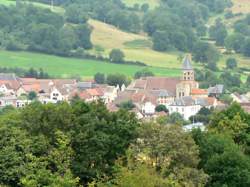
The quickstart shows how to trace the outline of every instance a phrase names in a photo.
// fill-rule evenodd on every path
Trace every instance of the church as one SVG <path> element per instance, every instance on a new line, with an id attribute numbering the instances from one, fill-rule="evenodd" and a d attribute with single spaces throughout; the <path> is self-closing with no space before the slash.
<path id="1" fill-rule="evenodd" d="M 199 88 L 199 83 L 195 81 L 195 73 L 191 63 L 191 55 L 186 55 L 186 56 L 183 62 L 182 72 L 182 76 L 180 81 L 181 82 L 176 85 L 176 98 L 179 98 L 192 95 L 192 91 Z"/>
<path id="2" fill-rule="evenodd" d="M 168 109 L 170 114 L 176 112 L 180 113 L 185 119 L 189 119 L 190 116 L 194 115 L 203 107 L 211 108 L 212 107 L 216 107 L 217 103 L 216 98 L 208 97 L 208 89 L 199 89 L 199 83 L 195 79 L 195 72 L 192 65 L 191 55 L 186 55 L 183 60 L 182 69 L 182 75 L 179 77 L 145 77 L 135 80 L 122 92 L 118 94 L 118 98 L 116 99 L 115 104 L 118 104 L 129 100 L 133 102 L 136 106 L 143 114 L 145 116 L 151 116 L 155 114 L 155 108 L 160 105 L 164 105 Z"/>

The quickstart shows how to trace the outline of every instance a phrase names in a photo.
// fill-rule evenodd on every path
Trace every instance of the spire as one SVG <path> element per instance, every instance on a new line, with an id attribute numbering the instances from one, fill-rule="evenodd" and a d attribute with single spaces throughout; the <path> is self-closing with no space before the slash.
<path id="1" fill-rule="evenodd" d="M 189 54 L 188 53 L 184 59 L 183 64 L 183 70 L 193 70 L 191 62 L 191 55 Z"/>

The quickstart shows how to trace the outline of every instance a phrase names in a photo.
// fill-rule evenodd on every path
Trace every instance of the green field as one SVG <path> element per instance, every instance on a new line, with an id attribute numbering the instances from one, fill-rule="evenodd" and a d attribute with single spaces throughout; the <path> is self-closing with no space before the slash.
<path id="1" fill-rule="evenodd" d="M 37 69 L 42 68 L 52 76 L 61 77 L 69 77 L 74 75 L 78 75 L 82 77 L 88 78 L 93 77 L 94 73 L 101 72 L 106 74 L 111 73 L 120 73 L 124 74 L 128 76 L 133 76 L 136 71 L 140 70 L 146 67 L 131 65 L 126 65 L 112 64 L 108 62 L 105 62 L 93 60 L 78 59 L 70 58 L 66 58 L 49 55 L 40 54 L 36 53 L 24 52 L 18 52 L 0 51 L 0 67 L 18 67 L 22 68 L 27 69 L 32 67 Z M 157 76 L 180 76 L 180 69 L 171 69 L 152 67 L 147 67 L 150 71 L 154 72 Z"/>

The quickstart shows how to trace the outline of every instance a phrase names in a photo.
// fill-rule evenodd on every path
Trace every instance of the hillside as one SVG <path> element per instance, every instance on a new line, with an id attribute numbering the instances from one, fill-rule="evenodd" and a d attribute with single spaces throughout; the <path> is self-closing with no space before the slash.
<path id="1" fill-rule="evenodd" d="M 126 65 L 112 64 L 108 62 L 104 62 L 95 60 L 80 59 L 70 58 L 57 57 L 57 56 L 41 54 L 37 53 L 25 52 L 18 52 L 0 51 L 0 63 L 1 67 L 13 67 L 11 68 L 20 67 L 26 69 L 28 69 L 32 67 L 36 69 L 42 68 L 52 76 L 61 77 L 70 77 L 76 75 L 80 76 L 84 78 L 90 78 L 97 72 L 101 72 L 106 74 L 113 73 L 121 73 L 131 77 L 133 76 L 135 72 L 143 69 L 146 67 L 131 65 Z M 165 75 L 172 76 L 179 76 L 180 70 L 176 69 L 169 69 L 153 67 L 147 67 L 147 69 L 155 73 L 156 75 L 161 76 Z"/>
<path id="2" fill-rule="evenodd" d="M 164 53 L 155 51 L 151 49 L 151 42 L 150 38 L 144 35 L 140 35 L 126 32 L 122 31 L 111 25 L 95 20 L 89 20 L 89 24 L 93 27 L 93 31 L 91 37 L 92 42 L 96 48 L 90 52 L 97 54 L 101 54 L 107 56 L 110 51 L 115 48 L 120 48 L 125 54 L 127 60 L 140 61 L 146 63 L 147 65 L 159 67 L 174 68 L 180 68 L 182 62 L 178 60 L 178 53 Z"/>

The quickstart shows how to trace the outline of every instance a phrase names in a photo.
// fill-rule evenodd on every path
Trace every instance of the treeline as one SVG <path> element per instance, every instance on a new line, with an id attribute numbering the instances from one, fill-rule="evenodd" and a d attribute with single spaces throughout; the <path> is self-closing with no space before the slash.
<path id="1" fill-rule="evenodd" d="M 159 7 L 151 11 L 149 9 L 147 3 L 138 8 L 138 4 L 133 8 L 129 8 L 120 0 L 91 0 L 93 1 L 85 0 L 54 0 L 54 5 L 59 5 L 65 8 L 65 20 L 70 23 L 77 24 L 85 24 L 89 17 L 100 20 L 100 21 L 111 24 L 122 30 L 137 33 L 143 31 L 147 33 L 152 37 L 154 49 L 159 51 L 176 50 L 192 52 L 200 37 L 205 36 L 207 33 L 206 21 L 207 22 L 211 14 L 221 13 L 228 7 L 232 5 L 231 0 L 213 0 L 209 1 L 205 0 L 188 0 L 184 1 L 180 0 L 161 0 Z M 44 0 L 35 0 L 39 2 L 50 4 L 52 1 Z"/>
<path id="2" fill-rule="evenodd" d="M 250 55 L 250 14 L 249 14 L 243 19 L 241 19 L 235 22 L 233 26 L 234 31 L 232 34 L 228 34 L 226 38 L 225 37 L 225 42 L 224 44 L 227 49 L 229 52 L 233 50 L 233 51 L 237 53 L 241 53 L 244 55 L 249 57 Z"/>
<path id="3" fill-rule="evenodd" d="M 35 78 L 42 79 L 47 79 L 52 77 L 50 75 L 41 68 L 40 68 L 37 70 L 33 68 L 28 69 L 28 70 L 20 68 L 5 68 L 0 67 L 0 73 L 13 73 L 19 77 Z"/>
<path id="4" fill-rule="evenodd" d="M 144 31 L 148 33 L 153 39 L 153 46 L 155 50 L 164 51 L 168 50 L 175 49 L 183 51 L 192 51 L 200 37 L 206 35 L 207 31 L 206 23 L 211 14 L 220 12 L 231 5 L 231 0 L 214 0 L 210 1 L 204 0 L 189 0 L 185 1 L 179 0 L 162 0 L 161 6 L 153 11 L 148 13 L 144 16 L 143 23 L 143 27 Z"/>
<path id="5" fill-rule="evenodd" d="M 249 158 L 250 150 L 249 143 L 250 115 L 243 111 L 239 105 L 234 104 L 225 110 L 209 113 L 210 119 L 207 131 L 194 130 L 186 133 L 179 124 L 169 124 L 169 120 L 162 119 L 157 122 L 142 122 L 137 120 L 134 114 L 124 110 L 110 113 L 102 103 L 92 103 L 88 104 L 76 98 L 70 104 L 66 103 L 50 104 L 45 105 L 35 102 L 21 110 L 8 107 L 1 110 L 0 119 L 0 185 L 25 187 L 38 186 L 49 186 L 53 187 L 64 186 L 76 187 L 85 186 L 110 187 L 121 186 L 143 186 L 147 187 L 176 186 L 205 186 L 210 187 L 223 186 L 246 187 L 250 185 L 250 166 Z"/>
<path id="6" fill-rule="evenodd" d="M 86 20 L 80 24 L 76 25 L 67 24 L 63 16 L 62 16 L 50 11 L 49 9 L 38 8 L 31 5 L 27 4 L 18 3 L 17 6 L 12 6 L 8 7 L 4 6 L 0 6 L 0 47 L 9 50 L 27 50 L 67 56 L 71 53 L 80 49 L 88 49 L 92 47 L 90 39 L 91 30 L 86 22 Z"/>

